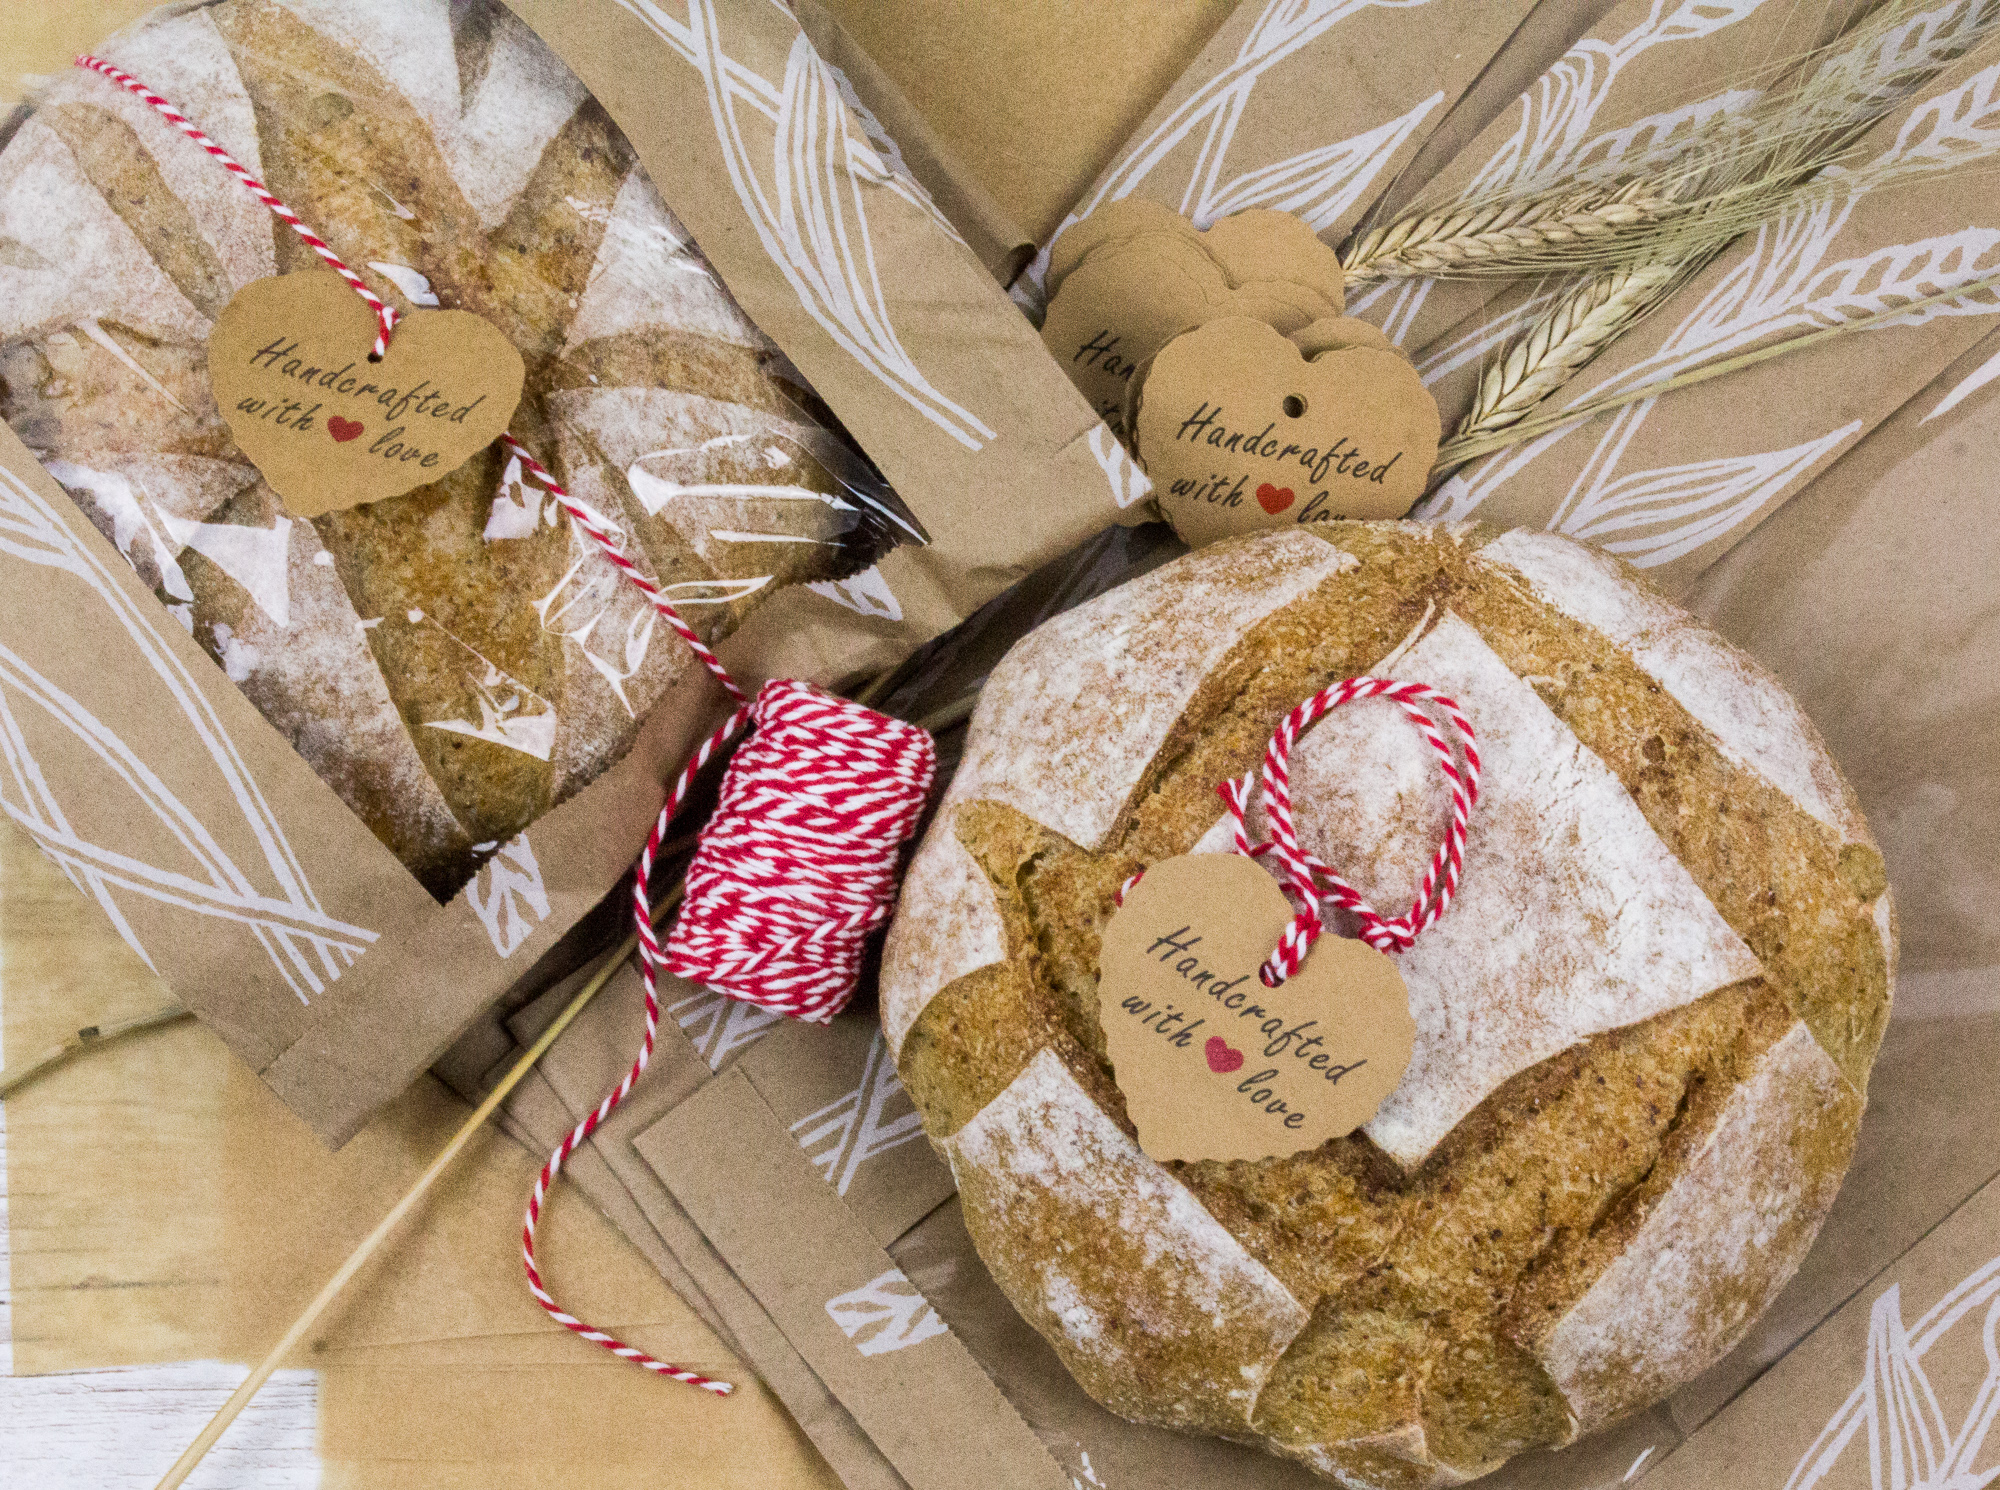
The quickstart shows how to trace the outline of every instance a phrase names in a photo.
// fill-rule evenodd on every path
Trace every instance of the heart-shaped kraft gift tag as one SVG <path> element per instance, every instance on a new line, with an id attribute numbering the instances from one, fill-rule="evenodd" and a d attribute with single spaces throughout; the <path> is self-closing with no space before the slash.
<path id="1" fill-rule="evenodd" d="M 1275 990 L 1260 983 L 1259 970 L 1294 914 L 1277 882 L 1251 859 L 1235 854 L 1179 856 L 1149 868 L 1104 929 L 1099 964 L 1099 1015 L 1117 1082 L 1145 1153 L 1157 1160 L 1253 1160 L 1310 1150 L 1367 1122 L 1400 1082 L 1413 1053 L 1415 1030 L 1406 988 L 1392 958 L 1358 941 L 1323 934 L 1299 971 Z"/>
<path id="2" fill-rule="evenodd" d="M 1134 420 L 1134 444 L 1164 513 L 1184 540 L 1195 547 L 1235 534 L 1310 522 L 1402 516 L 1423 493 L 1439 445 L 1441 422 L 1437 406 L 1408 361 L 1397 352 L 1366 346 L 1343 347 L 1308 361 L 1293 342 L 1268 324 L 1250 318 L 1221 318 L 1174 338 L 1153 358 Z"/>
<path id="3" fill-rule="evenodd" d="M 497 328 L 473 313 L 456 310 L 419 311 L 401 318 L 382 361 L 369 360 L 378 328 L 375 311 L 334 272 L 309 271 L 253 281 L 235 295 L 220 315 L 209 340 L 210 377 L 217 403 L 235 441 L 297 518 L 308 518 L 401 494 L 444 477 L 504 433 L 519 404 L 526 372 L 520 354 Z"/>

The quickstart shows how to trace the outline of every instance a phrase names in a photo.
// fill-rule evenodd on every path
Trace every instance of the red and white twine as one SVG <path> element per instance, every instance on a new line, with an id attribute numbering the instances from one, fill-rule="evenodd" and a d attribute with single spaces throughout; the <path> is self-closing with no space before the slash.
<path id="1" fill-rule="evenodd" d="M 1281 867 L 1284 886 L 1299 908 L 1259 973 L 1266 986 L 1275 987 L 1296 973 L 1325 927 L 1321 906 L 1328 901 L 1356 916 L 1361 939 L 1383 953 L 1404 951 L 1443 914 L 1455 894 L 1461 876 L 1469 816 L 1478 799 L 1481 764 L 1474 730 L 1456 702 L 1426 685 L 1362 676 L 1331 685 L 1298 704 L 1280 723 L 1267 746 L 1261 768 L 1216 787 L 1234 822 L 1234 851 L 1249 857 L 1275 856 Z M 1299 736 L 1321 717 L 1349 702 L 1379 697 L 1396 702 L 1438 755 L 1451 794 L 1451 820 L 1408 911 L 1396 918 L 1384 918 L 1337 870 L 1307 852 L 1299 843 L 1290 795 L 1289 756 Z M 1249 805 L 1261 778 L 1270 839 L 1253 842 L 1248 825 Z M 1457 753 L 1435 725 L 1425 706 L 1445 716 L 1460 740 Z M 1123 882 L 1114 899 L 1121 904 L 1144 875 L 1143 869 Z"/>
<path id="2" fill-rule="evenodd" d="M 650 1063 L 659 1027 L 658 968 L 789 1017 L 826 1023 L 854 996 L 866 938 L 891 916 L 898 852 L 915 829 L 937 769 L 934 745 L 925 731 L 795 681 L 769 681 L 753 701 L 624 549 L 622 534 L 568 493 L 510 433 L 501 437 L 506 451 L 637 588 L 715 678 L 736 707 L 678 773 L 635 869 L 633 903 L 646 1015 L 641 1049 L 623 1080 L 559 1144 L 537 1178 L 523 1221 L 523 1262 L 530 1289 L 552 1320 L 644 1369 L 723 1395 L 731 1385 L 653 1358 L 565 1312 L 546 1289 L 535 1258 L 536 1230 L 551 1187 L 563 1165 L 627 1097 Z M 748 727 L 756 732 L 725 775 L 718 809 L 704 829 L 687 881 L 685 906 L 664 950 L 652 926 L 650 885 L 666 832 L 701 769 Z M 399 317 L 294 212 L 170 103 L 112 64 L 86 54 L 75 61 L 135 95 L 230 171 L 376 310 L 379 330 L 372 356 L 382 357 Z"/>
<path id="3" fill-rule="evenodd" d="M 1475 734 L 1456 702 L 1425 685 L 1364 676 L 1329 686 L 1300 703 L 1282 720 L 1267 746 L 1260 774 L 1271 837 L 1264 843 L 1253 843 L 1247 824 L 1248 805 L 1260 778 L 1256 771 L 1217 787 L 1233 818 L 1236 852 L 1255 857 L 1272 853 L 1283 867 L 1286 888 L 1301 907 L 1259 973 L 1266 986 L 1276 986 L 1295 974 L 1324 928 L 1320 907 L 1325 899 L 1355 914 L 1362 939 L 1381 952 L 1402 952 L 1444 913 L 1456 891 L 1461 873 L 1469 814 L 1478 798 L 1480 767 Z M 1306 852 L 1299 843 L 1292 811 L 1289 776 L 1289 755 L 1299 735 L 1325 714 L 1352 701 L 1378 697 L 1396 701 L 1439 756 L 1441 769 L 1451 787 L 1451 821 L 1409 909 L 1401 917 L 1384 918 L 1333 868 Z M 1461 738 L 1463 767 L 1423 707 L 1427 703 L 1445 716 Z"/>
<path id="4" fill-rule="evenodd" d="M 674 974 L 789 1017 L 824 1023 L 849 1001 L 858 983 L 866 940 L 889 918 L 895 894 L 896 857 L 880 845 L 899 845 L 914 832 L 936 772 L 935 750 L 926 732 L 792 681 L 767 683 L 752 708 L 756 733 L 732 764 L 686 880 L 686 904 L 669 940 L 667 965 Z"/>
<path id="5" fill-rule="evenodd" d="M 127 73 L 100 58 L 87 54 L 75 58 L 75 65 L 96 72 L 138 98 L 216 160 L 283 221 L 366 301 L 376 313 L 379 329 L 371 355 L 377 360 L 384 357 L 399 314 L 371 291 L 359 275 L 340 260 L 331 248 L 243 165 L 166 100 Z"/>

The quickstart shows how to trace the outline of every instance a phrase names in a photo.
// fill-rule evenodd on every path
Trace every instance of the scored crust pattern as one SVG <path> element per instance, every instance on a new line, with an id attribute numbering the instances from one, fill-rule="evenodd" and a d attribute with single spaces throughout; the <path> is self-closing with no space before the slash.
<path id="1" fill-rule="evenodd" d="M 962 771 L 918 853 L 884 959 L 884 1020 L 905 1082 L 959 1179 L 969 1228 L 998 1281 L 1094 1396 L 1129 1417 L 1248 1439 L 1361 1487 L 1454 1484 L 1660 1398 L 1726 1352 L 1799 1264 L 1844 1173 L 1889 1001 L 1895 946 L 1880 856 L 1817 736 L 1767 675 L 1610 563 L 1557 538 L 1385 522 L 1219 543 L 1036 631 L 996 671 L 974 720 Z M 1157 1164 L 1138 1150 L 1095 1017 L 1096 940 L 1126 876 L 1175 853 L 1227 850 L 1212 786 L 1254 764 L 1282 712 L 1325 682 L 1372 670 L 1452 691 L 1480 731 L 1489 766 L 1460 901 L 1401 963 L 1419 1025 L 1419 1060 L 1370 1130 L 1299 1155 L 1250 1163 Z M 1353 706 L 1317 724 L 1295 751 L 1294 791 L 1305 841 L 1388 910 L 1406 901 L 1444 823 L 1445 794 L 1420 739 L 1390 711 Z"/>
<path id="2" fill-rule="evenodd" d="M 97 76 L 74 71 L 52 82 L 0 152 L 0 414 L 272 724 L 437 896 L 448 897 L 492 849 L 587 783 L 628 750 L 648 709 L 673 688 L 701 689 L 702 673 L 644 602 L 494 447 L 437 483 L 388 501 L 296 522 L 229 439 L 208 386 L 206 337 L 235 290 L 273 273 L 324 272 L 317 258 L 220 166 L 136 99 Z M 438 304 L 484 315 L 524 354 L 528 383 L 512 429 L 585 505 L 615 521 L 690 621 L 713 642 L 783 587 L 856 575 L 913 525 L 884 491 L 880 511 L 856 503 L 835 474 L 851 461 L 824 409 L 727 295 L 601 106 L 498 0 L 226 0 L 141 21 L 100 52 L 170 99 L 283 198 L 385 300 L 407 314 Z"/>

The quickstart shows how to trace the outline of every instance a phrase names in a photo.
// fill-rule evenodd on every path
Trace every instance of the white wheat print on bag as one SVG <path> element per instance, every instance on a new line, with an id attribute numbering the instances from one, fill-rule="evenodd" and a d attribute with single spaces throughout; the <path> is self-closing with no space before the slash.
<path id="1" fill-rule="evenodd" d="M 711 0 L 690 0 L 685 24 L 649 0 L 619 1 L 697 70 L 708 96 L 732 184 L 766 252 L 814 320 L 866 370 L 957 443 L 976 451 L 996 435 L 992 427 L 933 385 L 902 344 L 892 322 L 868 225 L 870 203 L 893 198 L 922 212 L 956 241 L 959 237 L 875 126 L 849 108 L 853 88 L 820 58 L 803 32 L 795 36 L 780 79 L 771 80 L 731 55 Z"/>
<path id="2" fill-rule="evenodd" d="M 943 1320 L 900 1269 L 892 1268 L 862 1286 L 828 1300 L 826 1311 L 863 1356 L 881 1355 L 905 1349 L 949 1332 Z"/>
<path id="3" fill-rule="evenodd" d="M 1174 93 L 1051 236 L 1050 242 L 1107 203 L 1138 195 L 1168 204 L 1200 226 L 1254 207 L 1296 213 L 1332 242 L 1367 206 L 1529 7 L 1497 0 L 1469 23 L 1433 0 L 1260 0 L 1238 13 L 1247 20 L 1233 55 L 1226 50 L 1239 24 L 1233 18 Z M 1385 101 L 1386 76 L 1371 75 L 1369 88 L 1345 88 L 1326 81 L 1375 49 L 1437 60 L 1436 70 L 1411 67 Z M 1343 102 L 1303 118 L 1280 107 L 1309 79 L 1316 96 Z M 1017 286 L 1017 296 L 1035 308 L 1047 262 L 1047 244 Z"/>
<path id="4" fill-rule="evenodd" d="M 870 1160 L 923 1137 L 921 1120 L 900 1081 L 879 1029 L 871 1040 L 856 1087 L 790 1126 L 792 1133 L 819 1174 L 842 1196 L 847 1195 L 856 1176 Z"/>
<path id="5" fill-rule="evenodd" d="M 1989 291 L 1931 306 L 1828 344 L 1545 434 L 1462 472 L 1418 509 L 1421 516 L 1546 526 L 1618 553 L 1676 589 L 1988 331 L 2000 297 Z M 1872 315 L 2000 271 L 2000 178 L 1970 172 L 1939 188 L 1838 190 L 1843 176 L 1828 172 L 1836 188 L 1753 232 L 1570 383 L 1551 407 L 1628 392 L 1777 339 Z M 1860 158 L 1869 167 L 1933 163 L 2000 148 L 2000 64 L 1950 69 L 1934 88 L 1869 134 Z"/>
<path id="6" fill-rule="evenodd" d="M 132 599 L 93 549 L 65 524 L 66 513 L 13 475 L 0 471 L 0 591 L 26 592 L 22 577 L 30 566 L 67 575 L 74 614 L 98 617 L 151 665 L 154 696 L 148 728 L 186 741 L 186 750 L 140 752 L 105 722 L 87 694 L 57 686 L 36 659 L 0 644 L 0 811 L 21 826 L 82 892 L 94 899 L 134 951 L 152 968 L 146 926 L 157 932 L 164 916 L 187 914 L 240 929 L 245 955 L 268 962 L 302 1003 L 324 992 L 378 938 L 375 931 L 342 921 L 325 910 L 302 862 L 219 717 L 162 632 L 177 622 L 168 610 Z M 108 794 L 139 820 L 156 823 L 162 831 L 97 842 L 76 827 L 79 817 L 103 821 L 101 794 Z M 42 751 L 80 745 L 98 769 L 43 769 Z M 178 847 L 172 858 L 153 858 L 134 843 Z"/>
<path id="7" fill-rule="evenodd" d="M 1913 1324 L 1905 1324 L 1900 1287 L 1892 1285 L 1875 1300 L 1871 1315 L 1860 1382 L 1796 1466 L 1784 1490 L 1825 1490 L 1867 1484 L 1871 1490 L 1984 1490 L 2000 1481 L 2000 1445 L 1988 1446 L 2000 1414 L 2000 1258 L 1996 1258 L 1962 1283 Z M 1924 1362 L 1932 1350 L 1948 1340 L 1964 1355 L 1970 1348 L 1983 1351 L 1987 1371 L 1968 1397 L 1948 1397 L 1936 1388 Z"/>

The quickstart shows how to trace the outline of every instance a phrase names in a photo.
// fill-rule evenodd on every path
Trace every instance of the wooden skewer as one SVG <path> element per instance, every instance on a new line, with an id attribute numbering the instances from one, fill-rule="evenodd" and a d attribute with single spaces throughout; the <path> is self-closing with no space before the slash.
<path id="1" fill-rule="evenodd" d="M 83 1050 L 98 1047 L 130 1034 L 173 1023 L 193 1016 L 193 1012 L 177 1004 L 169 1004 L 144 1015 L 107 1025 L 94 1025 L 79 1029 L 75 1035 L 14 1070 L 0 1072 L 0 1101 L 4 1101 L 22 1088 Z"/>
<path id="2" fill-rule="evenodd" d="M 245 1379 L 157 1486 L 157 1490 L 177 1490 L 284 1360 L 298 1346 L 329 1307 L 510 1094 L 639 947 L 635 933 L 599 965 L 595 973 L 554 1022 L 521 1057 L 467 1119 L 408 1192 L 359 1245 L 265 1358 Z M 978 692 L 973 690 L 918 723 L 933 732 L 961 721 L 970 713 Z M 685 879 L 675 885 L 651 914 L 655 925 L 677 906 L 685 893 Z M 880 693 L 890 675 L 884 673 L 859 695 L 856 701 L 867 702 Z M 692 837 L 675 841 L 670 850 L 690 846 Z"/>
<path id="3" fill-rule="evenodd" d="M 408 1192 L 357 1247 L 266 1357 L 247 1377 L 158 1484 L 157 1490 L 177 1490 L 284 1360 L 297 1347 L 329 1307 L 511 1093 L 638 947 L 635 933 L 600 964 L 597 971 L 550 1026 L 521 1057 L 466 1120 Z M 685 884 L 676 884 L 652 914 L 656 923 L 680 903 Z"/>

